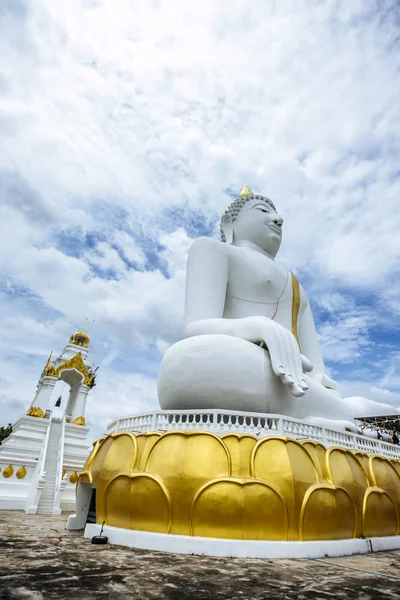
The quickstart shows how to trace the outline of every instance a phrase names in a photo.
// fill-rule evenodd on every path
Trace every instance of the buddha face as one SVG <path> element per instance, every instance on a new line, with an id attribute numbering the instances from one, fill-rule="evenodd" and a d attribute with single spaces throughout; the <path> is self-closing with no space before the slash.
<path id="1" fill-rule="evenodd" d="M 261 200 L 251 200 L 242 207 L 233 224 L 233 242 L 240 240 L 244 240 L 252 242 L 273 256 L 277 254 L 281 243 L 282 235 L 282 227 L 283 219 L 270 205 Z"/>

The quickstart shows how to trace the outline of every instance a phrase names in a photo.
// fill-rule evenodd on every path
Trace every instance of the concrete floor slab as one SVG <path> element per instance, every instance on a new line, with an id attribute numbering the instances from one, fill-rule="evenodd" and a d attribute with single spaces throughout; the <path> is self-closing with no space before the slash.
<path id="1" fill-rule="evenodd" d="M 162 553 L 110 545 L 102 546 L 93 545 L 79 533 L 65 530 L 67 515 L 56 517 L 29 515 L 15 511 L 0 511 L 0 600 L 90 600 L 94 599 L 149 600 L 334 600 L 397 600 L 400 596 L 400 551 L 387 552 L 343 558 L 315 560 L 302 559 L 294 560 L 238 559 L 204 557 Z"/>

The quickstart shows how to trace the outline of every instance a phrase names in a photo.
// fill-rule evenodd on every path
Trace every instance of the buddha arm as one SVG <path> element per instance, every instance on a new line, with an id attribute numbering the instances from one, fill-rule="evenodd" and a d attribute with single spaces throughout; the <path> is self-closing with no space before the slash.
<path id="1" fill-rule="evenodd" d="M 250 341 L 261 340 L 260 331 L 254 331 L 260 318 L 252 317 L 237 319 L 223 318 L 229 272 L 228 256 L 224 245 L 210 238 L 199 238 L 193 243 L 189 252 L 187 270 L 184 328 L 184 338 L 200 335 L 215 334 L 229 335 Z"/>
<path id="2" fill-rule="evenodd" d="M 196 324 L 206 319 L 222 318 L 224 309 L 229 270 L 228 256 L 222 244 L 210 238 L 199 238 L 193 242 L 189 252 L 187 268 L 185 309 L 184 323 L 185 327 L 185 337 L 207 333 L 213 333 L 210 331 L 191 331 L 197 329 Z"/>

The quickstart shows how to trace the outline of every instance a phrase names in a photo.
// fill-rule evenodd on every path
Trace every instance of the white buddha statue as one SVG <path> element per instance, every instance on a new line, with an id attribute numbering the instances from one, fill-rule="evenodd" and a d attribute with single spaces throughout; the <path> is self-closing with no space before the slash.
<path id="1" fill-rule="evenodd" d="M 159 400 L 162 409 L 220 409 L 278 414 L 320 422 L 326 419 L 340 421 L 337 425 L 354 428 L 351 403 L 341 398 L 338 386 L 326 373 L 309 302 L 305 293 L 295 276 L 274 260 L 281 244 L 283 220 L 270 199 L 252 193 L 248 186 L 243 186 L 239 198 L 230 204 L 221 221 L 221 241 L 209 238 L 200 238 L 194 241 L 189 252 L 187 272 L 184 339 L 173 345 L 163 357 L 158 383 Z"/>

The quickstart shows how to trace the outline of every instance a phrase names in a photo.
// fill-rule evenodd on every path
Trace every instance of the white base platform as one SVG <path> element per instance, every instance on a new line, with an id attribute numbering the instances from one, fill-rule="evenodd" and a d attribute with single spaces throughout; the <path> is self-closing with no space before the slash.
<path id="1" fill-rule="evenodd" d="M 359 554 L 365 554 L 378 551 L 386 551 L 400 549 L 400 536 L 380 537 L 362 539 L 326 540 L 318 541 L 300 542 L 240 540 L 208 538 L 155 533 L 105 526 L 102 534 L 107 536 L 110 543 L 120 545 L 142 549 L 184 554 L 193 554 L 220 557 L 251 558 L 317 558 L 347 556 Z M 84 537 L 90 538 L 96 535 L 100 535 L 101 525 L 88 523 L 85 528 Z"/>
<path id="2" fill-rule="evenodd" d="M 28 514 L 59 514 L 63 511 L 73 511 L 76 507 L 76 485 L 70 482 L 69 478 L 73 473 L 81 471 L 87 458 L 90 448 L 87 439 L 88 427 L 67 422 L 61 409 L 54 407 L 50 418 L 40 418 L 24 415 L 13 426 L 13 431 L 3 442 L 0 447 L 0 510 L 23 510 Z M 4 472 L 10 465 L 13 471 L 10 477 L 4 477 Z M 17 474 L 21 467 L 25 468 L 26 474 L 20 479 Z"/>

